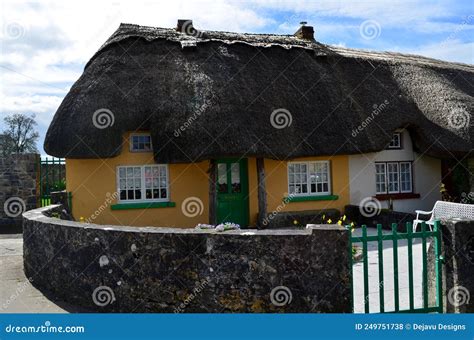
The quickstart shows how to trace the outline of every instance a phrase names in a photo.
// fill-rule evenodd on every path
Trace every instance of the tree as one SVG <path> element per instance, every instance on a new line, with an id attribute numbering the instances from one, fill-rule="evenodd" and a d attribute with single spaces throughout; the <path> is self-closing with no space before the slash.
<path id="1" fill-rule="evenodd" d="M 14 153 L 20 154 L 38 152 L 36 144 L 39 137 L 39 135 L 36 129 L 37 124 L 35 120 L 35 114 L 29 116 L 25 114 L 13 114 L 4 118 L 6 128 L 0 136 L 0 152 L 5 156 Z"/>

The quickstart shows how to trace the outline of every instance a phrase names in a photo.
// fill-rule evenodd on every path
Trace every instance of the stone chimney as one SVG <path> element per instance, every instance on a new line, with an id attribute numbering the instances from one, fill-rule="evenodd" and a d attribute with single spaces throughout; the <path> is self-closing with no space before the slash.
<path id="1" fill-rule="evenodd" d="M 299 38 L 302 39 L 310 40 L 314 40 L 314 30 L 312 26 L 306 26 L 307 22 L 301 22 L 301 27 L 296 31 L 294 35 Z"/>

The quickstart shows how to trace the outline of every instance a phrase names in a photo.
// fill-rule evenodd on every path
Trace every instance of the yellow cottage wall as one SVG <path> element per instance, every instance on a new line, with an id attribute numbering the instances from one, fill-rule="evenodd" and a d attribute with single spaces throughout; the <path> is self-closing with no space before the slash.
<path id="1" fill-rule="evenodd" d="M 153 153 L 141 153 L 129 152 L 128 143 L 129 134 L 126 133 L 124 146 L 121 154 L 117 157 L 104 159 L 66 159 L 66 176 L 67 190 L 72 193 L 72 204 L 73 214 L 76 219 L 82 217 L 94 223 L 105 224 L 144 226 L 192 227 L 199 223 L 208 223 L 208 204 L 209 200 L 208 187 L 208 175 L 209 161 L 187 164 L 168 164 L 169 174 L 170 201 L 176 203 L 176 207 L 120 210 L 111 210 L 110 205 L 118 202 L 115 198 L 110 204 L 110 197 L 116 190 L 116 167 L 123 165 L 137 165 L 154 164 Z M 345 205 L 349 204 L 349 168 L 347 156 L 335 156 L 331 157 L 310 157 L 294 159 L 296 161 L 329 160 L 331 164 L 332 195 L 339 195 L 339 200 L 329 201 L 318 201 L 292 202 L 284 205 L 282 200 L 288 193 L 287 162 L 265 159 L 266 182 L 268 209 L 269 213 L 275 210 L 284 211 L 292 211 L 315 210 L 335 208 L 342 211 Z M 256 158 L 249 158 L 248 163 L 250 224 L 255 225 L 258 211 Z M 181 205 L 187 197 L 197 197 L 202 201 L 203 205 L 202 213 L 194 217 L 188 217 L 182 213 Z"/>

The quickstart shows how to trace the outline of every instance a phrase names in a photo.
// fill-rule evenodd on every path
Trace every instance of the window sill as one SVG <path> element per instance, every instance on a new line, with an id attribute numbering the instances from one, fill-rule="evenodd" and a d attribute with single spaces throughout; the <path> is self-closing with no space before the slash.
<path id="1" fill-rule="evenodd" d="M 332 200 L 336 200 L 340 197 L 337 195 L 327 195 L 313 196 L 309 195 L 307 196 L 288 196 L 283 198 L 284 203 L 285 202 L 294 202 L 315 201 L 323 201 Z"/>
<path id="2" fill-rule="evenodd" d="M 390 200 L 390 199 L 394 200 L 409 199 L 413 199 L 420 198 L 420 194 L 414 193 L 396 193 L 394 194 L 377 194 L 376 193 L 375 198 L 381 201 Z"/>
<path id="3" fill-rule="evenodd" d="M 120 210 L 139 209 L 158 208 L 175 207 L 175 202 L 141 202 L 137 203 L 120 203 L 112 205 L 111 206 L 111 210 Z"/>

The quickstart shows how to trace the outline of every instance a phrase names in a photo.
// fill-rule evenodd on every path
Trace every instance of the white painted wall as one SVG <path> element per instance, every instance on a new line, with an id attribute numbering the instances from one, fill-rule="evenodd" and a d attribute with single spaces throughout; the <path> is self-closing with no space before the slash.
<path id="1" fill-rule="evenodd" d="M 404 130 L 401 135 L 402 141 L 402 149 L 390 150 L 384 150 L 380 152 L 349 156 L 350 190 L 350 200 L 351 204 L 358 205 L 363 198 L 375 196 L 376 192 L 375 183 L 375 162 L 382 161 L 413 161 L 412 172 L 413 170 L 413 179 L 414 193 L 420 194 L 420 198 L 416 199 L 393 200 L 393 207 L 395 211 L 414 213 L 415 210 L 431 210 L 436 200 L 440 200 L 441 196 L 439 191 L 441 180 L 441 160 L 419 154 L 413 151 L 412 142 L 408 131 Z M 388 208 L 389 201 L 381 201 L 383 208 Z"/>

